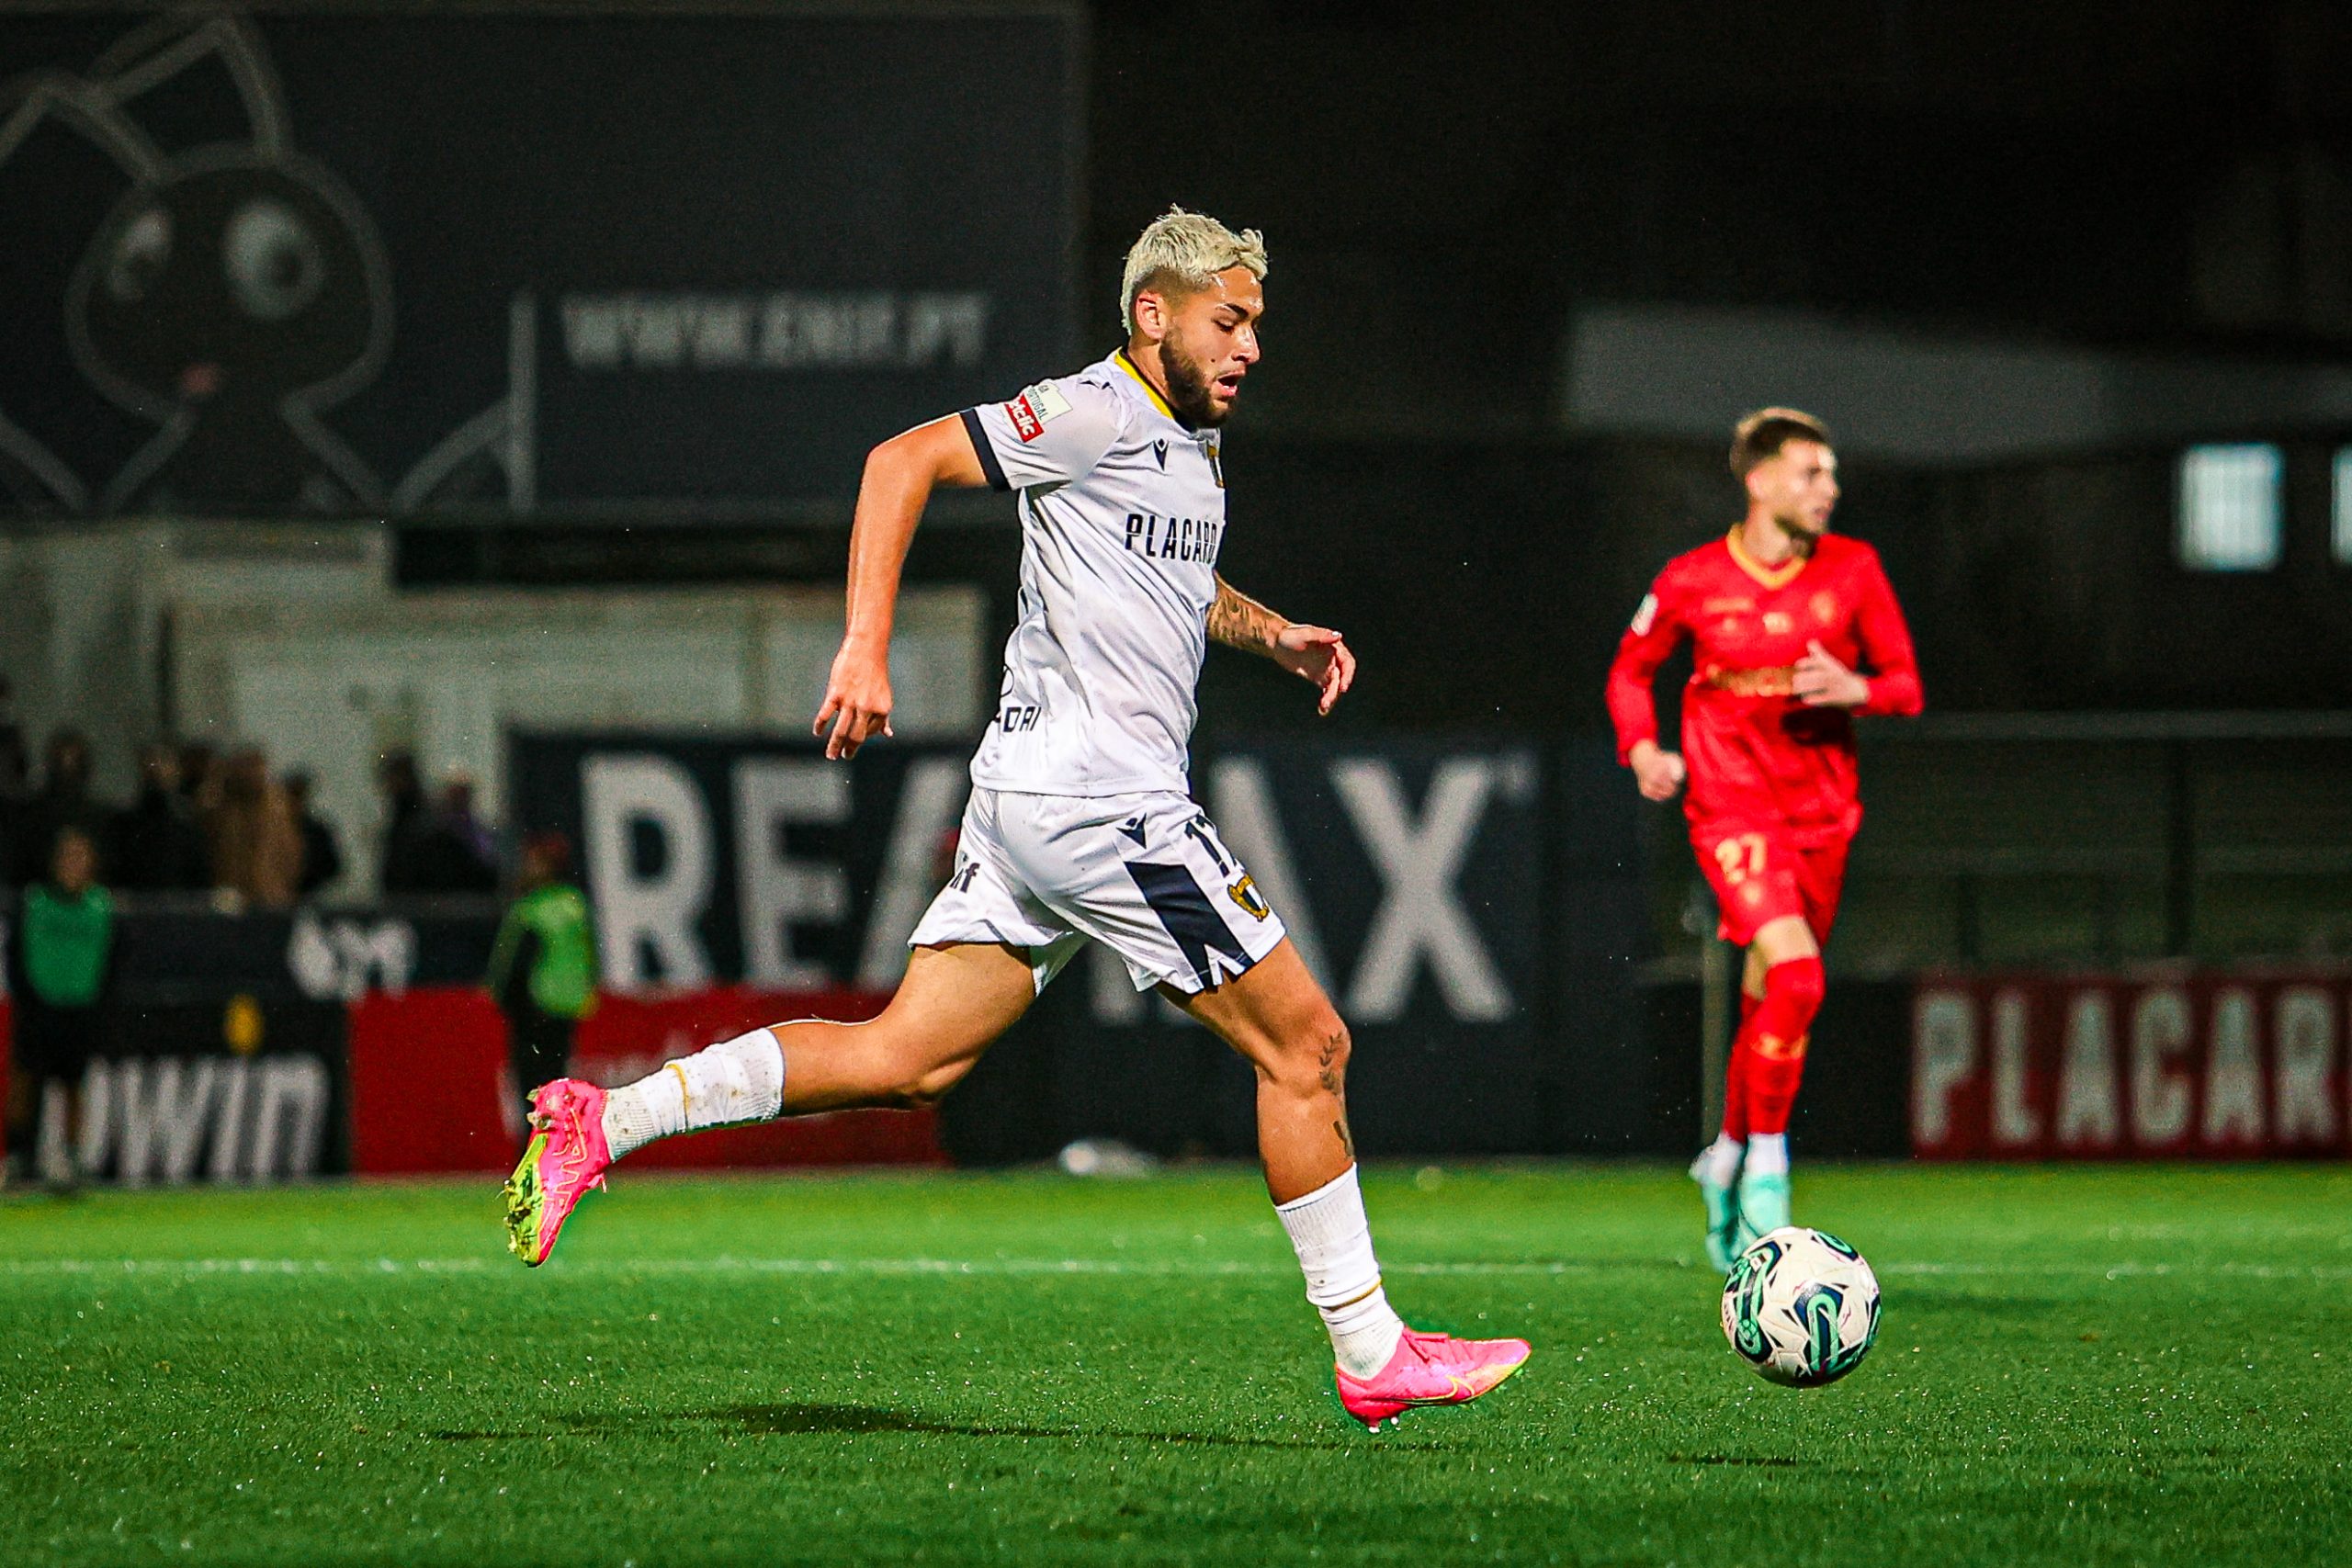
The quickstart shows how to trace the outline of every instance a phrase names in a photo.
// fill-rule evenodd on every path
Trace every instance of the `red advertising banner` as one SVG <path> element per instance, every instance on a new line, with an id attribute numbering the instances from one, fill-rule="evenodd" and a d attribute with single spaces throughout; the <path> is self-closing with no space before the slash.
<path id="1" fill-rule="evenodd" d="M 502 1114 L 501 1098 L 507 1077 L 505 1021 L 486 991 L 471 987 L 424 987 L 396 994 L 371 990 L 350 1003 L 348 1034 L 352 1169 L 369 1174 L 492 1171 L 513 1166 L 520 1143 Z"/>
<path id="2" fill-rule="evenodd" d="M 2238 972 L 2159 971 L 2124 975 L 1928 975 L 1919 982 L 1914 1003 L 1910 1126 L 1914 1153 L 1933 1159 L 2237 1158 L 2352 1155 L 2352 1072 L 2346 1071 L 2345 1019 L 2352 1001 L 2352 969 L 2314 968 Z"/>
<path id="3" fill-rule="evenodd" d="M 508 1069 L 506 1021 L 486 994 L 473 987 L 441 987 L 367 995 L 351 1004 L 349 1034 L 353 1170 L 366 1174 L 503 1171 L 512 1166 L 524 1134 Z M 608 1088 L 647 1075 L 673 1058 L 780 1019 L 820 1017 L 854 1022 L 876 1015 L 888 998 L 865 992 L 778 993 L 728 987 L 662 997 L 605 997 L 576 1035 L 572 1071 Z M 934 1112 L 871 1111 L 831 1114 L 704 1133 L 655 1144 L 630 1156 L 631 1168 L 897 1163 L 944 1164 Z"/>

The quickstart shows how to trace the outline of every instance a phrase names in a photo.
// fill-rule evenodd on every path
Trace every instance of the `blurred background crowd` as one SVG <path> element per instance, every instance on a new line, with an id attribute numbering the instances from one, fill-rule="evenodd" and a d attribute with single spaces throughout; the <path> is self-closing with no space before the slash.
<path id="1" fill-rule="evenodd" d="M 77 829 L 96 848 L 100 883 L 131 895 L 202 895 L 226 908 L 281 908 L 318 897 L 334 897 L 358 854 L 376 855 L 377 885 L 387 897 L 493 894 L 501 884 L 497 836 L 479 813 L 474 778 L 457 771 L 429 784 L 412 753 L 384 754 L 376 771 L 384 826 L 378 842 L 362 845 L 316 808 L 310 772 L 274 769 L 263 746 L 155 739 L 139 748 L 135 792 L 127 799 L 107 798 L 94 790 L 92 747 L 82 730 L 64 726 L 50 731 L 35 760 L 31 739 L 13 718 L 0 720 L 0 854 L 8 886 L 23 887 L 46 876 L 62 834 Z"/>

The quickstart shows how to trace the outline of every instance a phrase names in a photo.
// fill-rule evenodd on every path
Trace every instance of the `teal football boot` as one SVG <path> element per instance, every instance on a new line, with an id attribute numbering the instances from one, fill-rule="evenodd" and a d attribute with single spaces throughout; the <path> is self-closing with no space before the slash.
<path id="1" fill-rule="evenodd" d="M 1703 1152 L 1690 1168 L 1690 1176 L 1701 1190 L 1706 1224 L 1705 1247 L 1709 1262 L 1718 1272 L 1728 1274 L 1739 1248 L 1733 1243 L 1740 1216 L 1734 1186 L 1714 1181 L 1709 1177 L 1709 1155 Z"/>
<path id="2" fill-rule="evenodd" d="M 1743 1171 L 1737 1192 L 1737 1229 L 1733 1239 L 1733 1251 L 1740 1251 L 1758 1237 L 1792 1224 L 1791 1183 L 1787 1173 L 1767 1175 Z"/>

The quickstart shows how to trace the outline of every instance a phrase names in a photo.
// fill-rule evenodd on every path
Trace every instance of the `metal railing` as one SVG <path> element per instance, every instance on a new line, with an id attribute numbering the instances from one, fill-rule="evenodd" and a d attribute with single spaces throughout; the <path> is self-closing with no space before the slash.
<path id="1" fill-rule="evenodd" d="M 1931 964 L 2116 963 L 2165 957 L 2227 959 L 2325 956 L 2352 953 L 2352 712 L 1955 715 L 1864 726 L 1861 767 L 1866 821 L 1856 848 L 1831 964 L 1849 972 L 1895 973 Z M 1692 950 L 1679 905 L 1692 874 L 1679 833 L 1658 833 L 1653 863 L 1658 930 L 1669 952 Z"/>

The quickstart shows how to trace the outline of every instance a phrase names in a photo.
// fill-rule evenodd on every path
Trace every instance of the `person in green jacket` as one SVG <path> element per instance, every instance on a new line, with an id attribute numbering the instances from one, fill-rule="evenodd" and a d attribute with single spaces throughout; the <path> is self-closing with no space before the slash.
<path id="1" fill-rule="evenodd" d="M 97 881 L 98 855 L 90 834 L 69 825 L 57 831 L 50 853 L 47 879 L 25 889 L 7 948 L 14 1024 L 7 1088 L 6 1144 L 9 1159 L 20 1171 L 31 1169 L 44 1091 L 53 1082 L 65 1099 L 62 1147 L 53 1151 L 43 1174 L 57 1184 L 69 1186 L 75 1180 L 83 1081 L 97 1044 L 101 1009 L 114 956 L 116 915 L 112 897 Z"/>
<path id="2" fill-rule="evenodd" d="M 526 1125 L 531 1090 L 567 1073 L 576 1024 L 594 1009 L 599 968 L 586 896 L 566 880 L 571 856 L 569 840 L 560 832 L 533 835 L 523 846 L 516 897 L 504 914 L 494 943 L 486 982 L 507 1020 L 514 1087 L 521 1098 Z"/>

